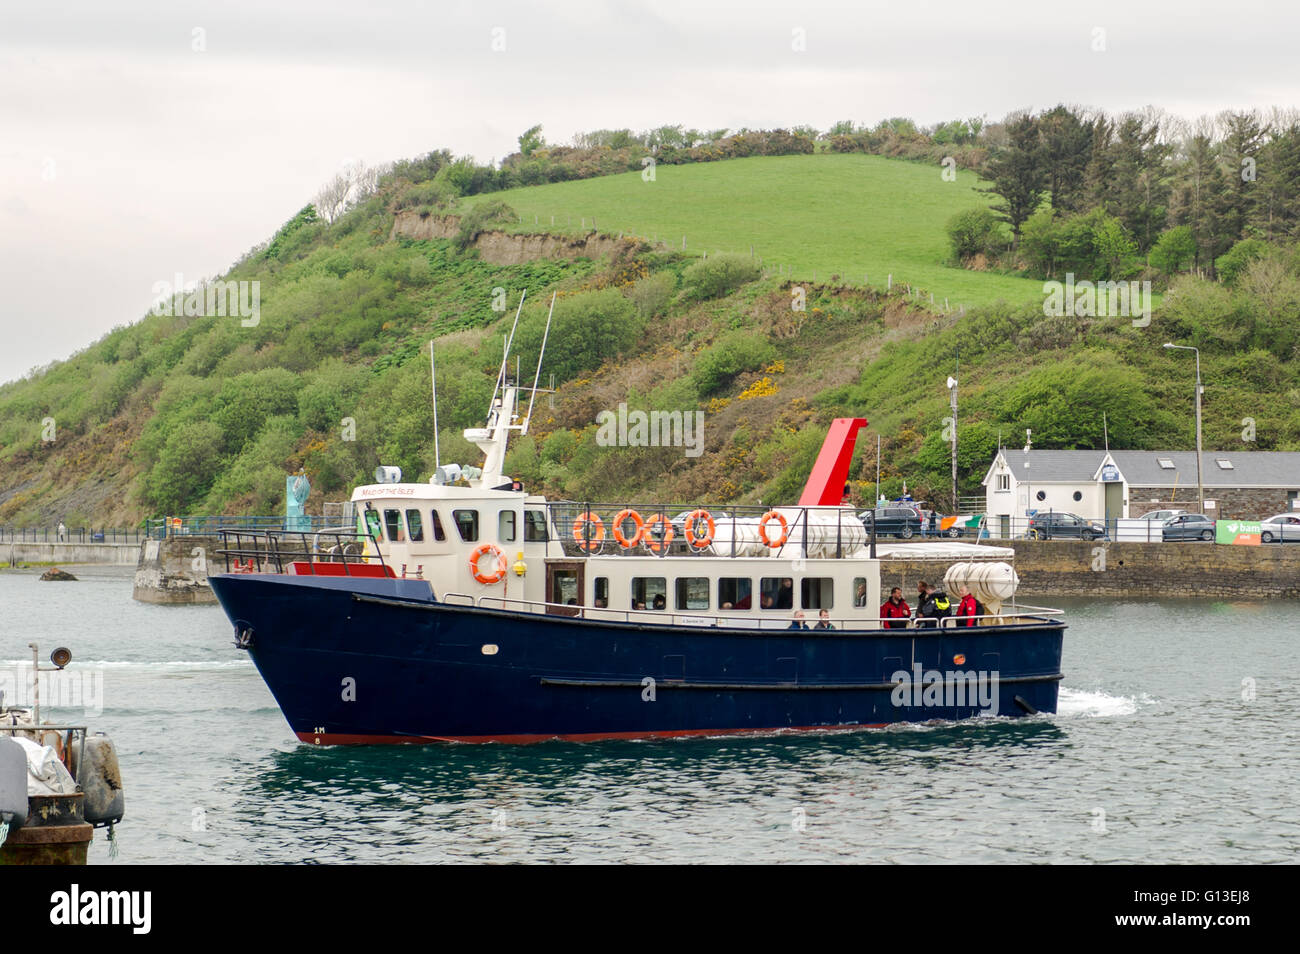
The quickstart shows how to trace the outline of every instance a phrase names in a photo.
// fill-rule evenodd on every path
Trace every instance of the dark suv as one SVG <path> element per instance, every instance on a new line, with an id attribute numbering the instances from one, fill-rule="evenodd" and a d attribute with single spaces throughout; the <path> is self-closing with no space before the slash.
<path id="1" fill-rule="evenodd" d="M 899 505 L 879 507 L 872 511 L 864 511 L 858 515 L 869 535 L 874 521 L 877 536 L 893 536 L 909 539 L 921 532 L 922 524 L 921 516 L 915 508 Z"/>
<path id="2" fill-rule="evenodd" d="M 1027 536 L 1031 539 L 1074 539 L 1091 540 L 1108 537 L 1106 525 L 1098 521 L 1086 519 L 1072 513 L 1060 512 L 1037 513 L 1031 518 Z"/>

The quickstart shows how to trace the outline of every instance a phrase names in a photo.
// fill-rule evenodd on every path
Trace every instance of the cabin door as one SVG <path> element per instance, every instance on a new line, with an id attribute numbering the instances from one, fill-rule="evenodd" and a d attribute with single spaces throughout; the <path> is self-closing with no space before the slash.
<path id="1" fill-rule="evenodd" d="M 553 615 L 577 615 L 577 608 L 570 610 L 563 607 L 576 607 L 584 605 L 584 564 L 579 561 L 547 561 L 546 602 L 559 605 L 548 607 L 547 612 Z"/>

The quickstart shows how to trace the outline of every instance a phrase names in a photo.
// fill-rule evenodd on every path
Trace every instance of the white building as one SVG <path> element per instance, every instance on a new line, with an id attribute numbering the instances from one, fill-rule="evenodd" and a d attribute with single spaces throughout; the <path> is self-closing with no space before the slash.
<path id="1" fill-rule="evenodd" d="M 1146 512 L 1171 506 L 1194 511 L 1198 509 L 1197 459 L 1194 451 L 1088 450 L 1030 450 L 1003 448 L 998 452 L 983 481 L 990 534 L 1010 537 L 1013 518 L 1021 525 L 1031 511 L 1064 511 L 1097 520 L 1137 517 Z M 1206 500 L 1206 512 L 1217 517 L 1255 519 L 1295 508 L 1300 504 L 1300 452 L 1205 450 L 1202 454 L 1201 482 Z"/>

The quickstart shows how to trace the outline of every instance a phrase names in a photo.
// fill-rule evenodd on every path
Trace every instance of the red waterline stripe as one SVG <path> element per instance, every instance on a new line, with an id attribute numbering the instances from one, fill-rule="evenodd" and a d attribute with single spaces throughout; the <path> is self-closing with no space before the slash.
<path id="1" fill-rule="evenodd" d="M 295 732 L 300 741 L 320 745 L 426 744 L 439 742 L 529 744 L 555 740 L 566 741 L 597 741 L 627 739 L 643 739 L 742 734 L 758 735 L 788 732 L 843 731 L 884 728 L 891 723 L 853 725 L 832 725 L 764 728 L 671 730 L 600 733 L 481 735 L 473 736 L 424 736 L 315 733 Z"/>

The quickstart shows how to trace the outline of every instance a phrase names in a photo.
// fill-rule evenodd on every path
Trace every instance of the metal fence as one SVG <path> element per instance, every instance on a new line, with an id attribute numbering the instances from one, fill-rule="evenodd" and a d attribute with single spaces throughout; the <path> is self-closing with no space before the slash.
<path id="1" fill-rule="evenodd" d="M 89 543 L 138 544 L 147 537 L 146 531 L 143 527 L 131 528 L 66 527 L 62 530 L 56 527 L 12 527 L 0 528 L 0 543 L 68 543 L 85 544 Z"/>
<path id="2" fill-rule="evenodd" d="M 341 525 L 333 514 L 326 516 L 306 516 L 302 518 L 303 523 L 288 527 L 284 516 L 236 515 L 193 515 L 150 519 L 146 521 L 145 535 L 147 539 L 163 540 L 169 537 L 194 535 L 215 536 L 226 530 L 258 530 L 267 531 L 280 530 L 312 532 L 327 529 L 338 529 Z"/>

